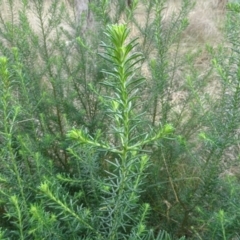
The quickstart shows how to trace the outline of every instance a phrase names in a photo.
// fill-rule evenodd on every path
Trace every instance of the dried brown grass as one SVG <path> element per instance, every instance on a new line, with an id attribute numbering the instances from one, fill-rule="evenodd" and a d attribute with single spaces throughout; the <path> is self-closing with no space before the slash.
<path id="1" fill-rule="evenodd" d="M 221 34 L 219 28 L 224 17 L 225 8 L 227 0 L 202 0 L 196 2 L 195 6 L 189 14 L 189 25 L 183 34 L 183 38 L 186 42 L 197 41 L 202 42 L 206 41 L 217 42 L 221 39 Z M 88 13 L 89 10 L 88 5 L 88 0 L 59 0 L 59 5 L 63 3 L 66 5 L 68 10 L 72 17 L 75 15 L 78 20 L 80 15 L 84 12 Z M 8 0 L 2 0 L 1 9 L 1 13 L 5 19 L 12 19 L 13 16 L 13 22 L 17 22 L 18 20 L 17 12 L 22 8 L 22 0 L 13 0 L 13 6 L 14 14 L 15 15 L 11 16 L 11 12 L 8 3 L 7 5 Z M 180 11 L 183 0 L 167 0 L 164 12 L 163 21 L 163 25 L 167 26 L 170 20 L 173 13 L 177 13 Z M 146 21 L 146 17 L 144 4 L 140 3 L 135 13 L 135 16 L 138 23 L 143 26 Z M 31 24 L 37 32 L 39 28 L 39 22 L 34 11 L 30 10 L 28 12 L 29 19 L 31 19 Z M 44 14 L 46 21 L 48 18 L 48 11 L 51 5 L 51 1 L 44 1 Z M 134 34 L 134 27 L 132 27 L 133 36 Z"/>
<path id="2" fill-rule="evenodd" d="M 228 0 L 200 0 L 202 1 L 197 1 L 195 5 L 188 15 L 189 24 L 183 34 L 183 40 L 186 42 L 202 43 L 208 41 L 212 43 L 219 43 L 222 37 L 222 35 L 220 31 L 222 23 L 225 17 L 225 8 Z M 177 14 L 181 8 L 182 0 L 169 0 L 166 5 L 164 13 L 164 19 L 163 17 L 164 24 L 168 23 L 171 19 L 172 14 L 175 13 Z"/>
<path id="3" fill-rule="evenodd" d="M 202 73 L 207 72 L 211 64 L 211 58 L 205 48 L 206 44 L 215 47 L 224 42 L 224 35 L 222 31 L 223 25 L 225 20 L 226 12 L 226 8 L 227 0 L 200 0 L 202 1 L 197 1 L 195 5 L 188 15 L 188 25 L 181 36 L 180 51 L 184 54 L 187 52 L 194 53 L 200 51 L 201 53 L 195 60 L 194 66 Z M 167 21 L 169 20 L 172 13 L 179 11 L 182 0 L 169 0 L 168 3 L 167 9 L 165 13 L 164 20 Z M 213 84 L 212 87 L 218 87 Z"/>
<path id="4" fill-rule="evenodd" d="M 19 11 L 23 11 L 23 2 L 20 0 L 13 0 L 12 9 L 11 8 L 9 2 L 11 1 L 7 0 L 1 0 L 0 3 L 0 8 L 1 6 L 0 12 L 1 16 L 4 21 L 5 22 L 9 21 L 15 24 L 19 24 Z M 30 1 L 26 12 L 30 25 L 34 31 L 39 35 L 41 31 L 41 27 L 40 20 L 35 8 L 35 3 L 34 3 Z M 76 8 L 74 7 L 73 0 L 59 0 L 59 8 L 63 3 L 66 7 L 66 13 L 73 17 L 76 15 Z M 47 27 L 49 21 L 51 17 L 49 13 L 50 8 L 53 2 L 45 0 L 43 6 L 43 17 L 44 27 Z M 69 26 L 61 24 L 59 27 L 67 28 Z"/>

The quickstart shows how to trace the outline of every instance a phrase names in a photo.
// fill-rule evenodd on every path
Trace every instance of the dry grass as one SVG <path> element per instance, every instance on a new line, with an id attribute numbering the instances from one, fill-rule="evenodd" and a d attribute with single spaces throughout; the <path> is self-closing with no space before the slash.
<path id="1" fill-rule="evenodd" d="M 214 48 L 224 41 L 224 36 L 222 30 L 226 14 L 226 6 L 227 0 L 203 0 L 197 2 L 194 7 L 189 13 L 188 18 L 189 24 L 183 33 L 181 39 L 180 50 L 183 55 L 188 52 L 193 54 L 198 51 L 201 52 L 195 60 L 194 67 L 202 74 L 203 74 L 209 71 L 211 64 L 211 58 L 205 48 L 206 45 L 210 45 L 214 47 Z M 166 22 L 169 17 L 172 9 L 179 9 L 178 5 L 180 1 L 169 0 L 169 7 L 170 11 L 166 12 Z M 215 92 L 216 95 L 216 89 L 218 89 L 216 76 L 213 75 L 212 81 L 210 85 L 206 90 L 208 92 Z M 178 2 L 178 4 L 175 3 Z"/>
<path id="2" fill-rule="evenodd" d="M 197 1 L 195 5 L 188 15 L 189 24 L 187 28 L 183 34 L 183 42 L 194 42 L 194 44 L 199 43 L 209 42 L 213 44 L 219 43 L 222 37 L 220 29 L 223 21 L 225 17 L 225 9 L 227 0 L 200 0 L 202 1 Z M 171 19 L 172 14 L 179 12 L 181 6 L 182 0 L 169 0 L 166 8 L 164 14 L 164 21 L 167 22 Z"/>
<path id="3" fill-rule="evenodd" d="M 182 34 L 181 39 L 181 44 L 179 48 L 183 55 L 187 52 L 191 52 L 193 53 L 199 49 L 199 48 L 204 49 L 206 44 L 209 44 L 213 46 L 216 46 L 223 41 L 223 35 L 221 31 L 222 27 L 225 17 L 225 9 L 227 0 L 202 0 L 198 1 L 188 15 L 188 19 L 189 25 Z M 178 14 L 181 9 L 181 5 L 184 0 L 168 0 L 164 9 L 162 19 L 162 28 L 168 28 L 169 24 L 172 19 L 173 14 Z M 146 22 L 146 5 L 140 3 L 137 8 L 134 14 L 137 23 L 142 27 L 143 27 Z M 196 65 L 203 69 L 208 68 L 210 59 L 207 53 L 203 50 L 201 55 L 196 60 Z M 140 37 L 140 44 L 141 42 L 141 34 L 135 24 L 131 23 L 129 26 L 133 37 Z M 149 71 L 144 67 L 143 72 L 146 77 Z M 150 17 L 150 22 L 153 20 L 154 12 Z M 127 21 L 123 16 L 120 21 L 122 22 Z M 173 56 L 175 52 L 174 45 L 172 50 Z"/>
<path id="4" fill-rule="evenodd" d="M 11 22 L 15 24 L 19 24 L 19 12 L 24 10 L 23 9 L 23 2 L 20 0 L 14 0 L 11 8 L 9 2 L 9 0 L 1 0 L 0 3 L 1 8 L 0 13 L 2 18 L 4 22 Z M 36 12 L 35 3 L 34 3 L 30 1 L 26 12 L 31 26 L 34 31 L 38 34 L 40 34 L 41 30 L 41 26 L 38 14 Z M 47 26 L 51 16 L 50 16 L 49 12 L 52 2 L 48 0 L 44 1 L 43 10 L 43 17 L 44 27 L 46 27 Z M 72 5 L 71 0 L 59 0 L 59 7 L 63 4 L 65 5 L 67 10 L 66 13 L 70 15 L 73 19 L 76 14 L 75 8 L 73 4 Z M 63 27 L 67 29 L 68 29 L 68 25 L 61 25 L 58 27 Z"/>
<path id="5" fill-rule="evenodd" d="M 211 58 L 205 48 L 206 44 L 217 47 L 219 43 L 222 43 L 224 39 L 221 29 L 225 19 L 226 8 L 226 0 L 202 0 L 197 2 L 189 13 L 188 16 L 189 25 L 184 31 L 181 36 L 180 44 L 172 45 L 168 52 L 170 63 L 174 64 L 173 62 L 176 56 L 176 51 L 178 51 L 178 58 L 180 59 L 184 57 L 186 53 L 194 54 L 199 51 L 200 52 L 192 65 L 200 72 L 199 78 L 210 70 L 211 66 Z M 178 14 L 181 9 L 182 0 L 168 0 L 163 13 L 162 22 L 162 26 L 167 28 L 172 18 L 173 14 Z M 139 25 L 143 27 L 146 21 L 146 6 L 140 3 L 135 12 L 135 18 Z M 205 92 L 211 95 L 216 93 L 219 88 L 218 79 L 214 74 L 211 80 L 205 90 Z M 184 81 L 186 73 L 186 69 L 176 69 L 174 74 L 175 82 L 179 85 Z M 180 102 L 186 94 L 185 92 L 179 91 L 173 93 L 173 104 Z M 148 62 L 145 62 L 142 67 L 142 74 L 148 79 L 150 76 Z M 139 36 L 141 41 L 141 34 L 134 24 L 130 24 L 131 32 L 134 37 Z M 148 58 L 155 58 L 154 49 Z M 153 18 L 153 14 L 149 17 Z"/>
<path id="6" fill-rule="evenodd" d="M 197 2 L 195 6 L 189 14 L 189 25 L 182 35 L 186 42 L 196 41 L 202 43 L 206 41 L 217 42 L 221 39 L 221 34 L 219 28 L 224 17 L 225 7 L 227 0 L 202 0 Z M 59 0 L 59 6 L 62 2 L 67 6 L 69 13 L 74 18 L 74 14 L 79 21 L 80 15 L 84 12 L 88 12 L 88 0 Z M 8 0 L 2 0 L 1 9 L 1 13 L 4 19 L 13 19 L 14 23 L 18 21 L 18 16 L 17 12 L 22 8 L 22 1 L 18 0 L 13 1 L 14 16 L 11 16 L 11 12 L 8 3 L 7 5 Z M 181 9 L 182 0 L 168 0 L 164 12 L 163 20 L 165 25 L 171 20 L 171 17 L 174 12 L 177 13 Z M 146 17 L 144 4 L 139 4 L 135 14 L 136 19 L 140 25 L 144 25 L 146 21 Z M 29 19 L 31 19 L 31 24 L 38 33 L 39 25 L 39 21 L 37 18 L 36 14 L 33 10 L 29 10 L 28 13 Z M 51 1 L 44 1 L 44 12 L 45 20 L 49 19 L 48 18 L 48 11 L 51 5 Z M 135 28 L 132 26 L 133 27 L 132 31 L 134 35 Z"/>

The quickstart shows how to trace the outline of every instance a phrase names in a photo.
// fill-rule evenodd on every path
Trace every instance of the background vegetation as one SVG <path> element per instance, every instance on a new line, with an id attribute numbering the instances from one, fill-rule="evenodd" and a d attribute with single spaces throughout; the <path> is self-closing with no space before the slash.
<path id="1" fill-rule="evenodd" d="M 129 7 L 125 1 L 92 1 L 87 9 L 81 9 L 78 1 L 0 0 L 0 165 L 0 239 L 202 239 L 240 239 L 240 168 L 239 163 L 240 87 L 239 27 L 240 21 L 240 6 L 237 2 L 213 1 L 157 1 L 133 0 Z"/>

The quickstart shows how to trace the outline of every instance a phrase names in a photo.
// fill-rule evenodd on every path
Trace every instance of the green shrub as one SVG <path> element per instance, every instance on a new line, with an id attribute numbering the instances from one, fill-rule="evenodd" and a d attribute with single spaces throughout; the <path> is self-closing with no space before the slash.
<path id="1" fill-rule="evenodd" d="M 190 239 L 238 239 L 239 219 L 239 142 L 239 29 L 239 5 L 228 3 L 224 41 L 219 46 L 209 43 L 205 45 L 196 42 L 192 45 L 185 37 L 189 25 L 188 14 L 194 6 L 190 1 L 183 0 L 181 8 L 166 17 L 165 1 L 133 1 L 131 8 L 125 6 L 126 1 L 91 1 L 89 12 L 77 17 L 73 4 L 63 4 L 58 1 L 45 2 L 37 0 L 29 1 L 0 0 L 0 26 L 0 161 L 1 165 L 0 182 L 0 239 L 177 239 L 184 236 Z M 201 65 L 198 60 L 209 59 Z M 120 20 L 126 23 L 119 24 Z"/>

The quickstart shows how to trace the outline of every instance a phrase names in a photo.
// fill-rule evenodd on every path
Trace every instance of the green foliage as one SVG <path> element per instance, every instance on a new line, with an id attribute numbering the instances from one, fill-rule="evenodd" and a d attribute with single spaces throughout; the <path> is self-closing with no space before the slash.
<path id="1" fill-rule="evenodd" d="M 37 0 L 32 1 L 0 0 L 0 221 L 0 239 L 147 239 L 167 240 L 174 239 L 238 239 L 240 226 L 239 193 L 240 170 L 239 161 L 239 124 L 240 114 L 239 81 L 240 77 L 239 50 L 239 3 L 228 3 L 224 41 L 220 46 L 194 46 L 194 51 L 186 50 L 184 39 L 185 29 L 189 27 L 188 14 L 194 5 L 190 0 L 183 0 L 181 8 L 167 17 L 165 15 L 165 1 L 133 0 L 131 6 L 127 6 L 125 1 L 91 1 L 88 12 L 79 16 L 73 3 L 62 3 L 56 0 L 48 2 Z M 209 67 L 202 67 L 195 63 L 203 55 L 210 59 Z M 145 17 L 144 22 L 139 21 L 139 10 Z M 119 24 L 121 18 L 126 24 Z"/>
<path id="2" fill-rule="evenodd" d="M 136 45 L 136 40 L 126 43 L 129 32 L 125 25 L 112 25 L 107 27 L 106 36 L 110 43 L 101 43 L 106 52 L 100 55 L 111 64 L 113 70 L 109 71 L 103 70 L 106 79 L 102 84 L 111 88 L 112 95 L 103 97 L 102 100 L 106 107 L 106 111 L 110 119 L 111 126 L 109 130 L 109 139 L 103 138 L 100 130 L 96 133 L 95 138 L 92 137 L 83 130 L 78 130 L 74 129 L 69 132 L 68 137 L 76 141 L 80 144 L 84 144 L 100 151 L 116 155 L 112 161 L 107 161 L 110 167 L 106 170 L 106 178 L 101 180 L 99 192 L 100 197 L 103 201 L 99 203 L 102 213 L 100 217 L 100 234 L 97 238 L 110 239 L 142 239 L 148 234 L 146 229 L 145 220 L 149 210 L 150 205 L 146 203 L 139 205 L 139 198 L 141 194 L 141 186 L 145 177 L 149 159 L 149 157 L 141 151 L 142 146 L 149 143 L 165 137 L 173 131 L 172 126 L 168 124 L 162 127 L 155 133 L 150 128 L 150 133 L 138 133 L 136 129 L 141 122 L 138 115 L 135 114 L 133 110 L 137 100 L 137 88 L 141 84 L 142 78 L 135 78 L 136 65 L 142 60 L 141 54 L 132 51 Z M 111 136 L 114 136 L 114 144 L 111 140 Z M 96 182 L 100 181 L 96 178 Z"/>

